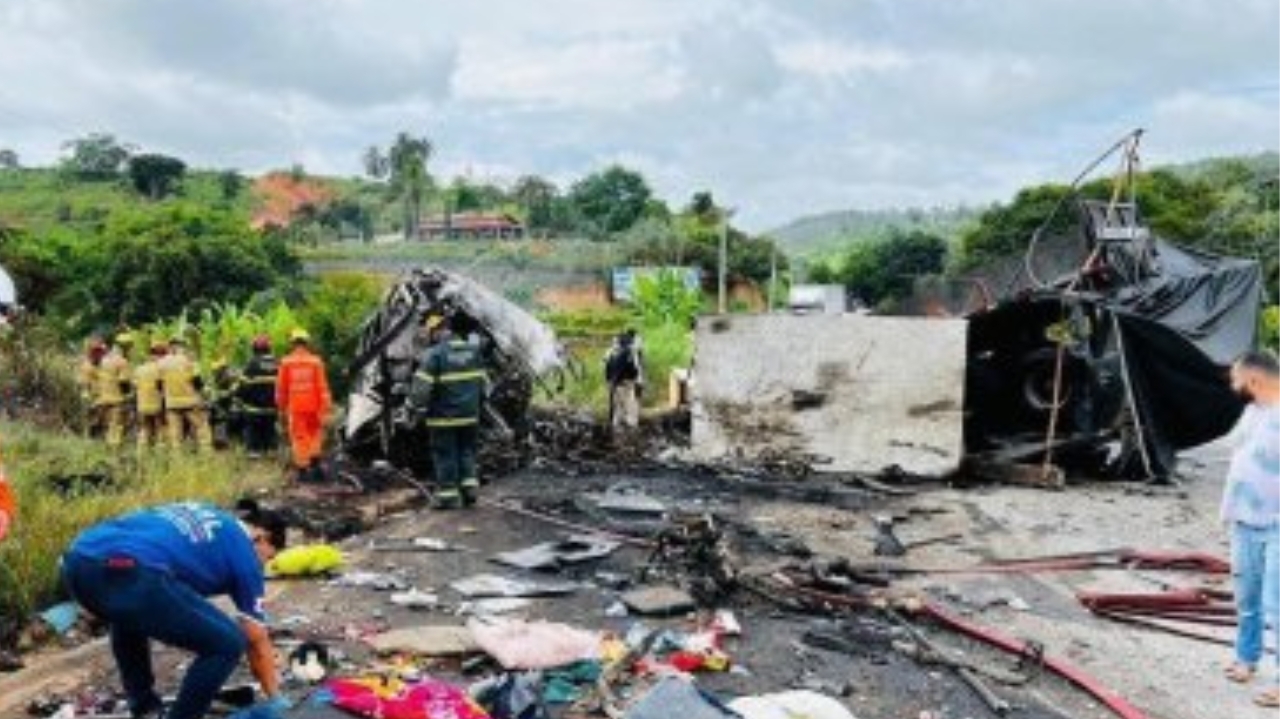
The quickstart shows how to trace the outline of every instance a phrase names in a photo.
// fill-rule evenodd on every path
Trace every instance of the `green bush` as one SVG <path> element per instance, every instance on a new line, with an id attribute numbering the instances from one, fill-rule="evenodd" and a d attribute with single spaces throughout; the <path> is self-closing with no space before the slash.
<path id="1" fill-rule="evenodd" d="M 82 426 L 87 406 L 80 394 L 75 375 L 76 358 L 69 356 L 56 331 L 48 325 L 27 318 L 13 331 L 0 334 L 0 402 L 11 414 L 32 417 L 46 426 L 77 428 Z"/>
<path id="2" fill-rule="evenodd" d="M 228 504 L 245 493 L 272 485 L 280 477 L 274 467 L 264 464 L 249 465 L 240 455 L 231 453 L 170 455 L 161 449 L 141 463 L 110 454 L 102 443 L 61 432 L 42 431 L 26 424 L 4 423 L 0 427 L 4 440 L 4 464 L 18 496 L 19 512 L 13 534 L 0 545 L 0 618 L 0 636 L 14 628 L 2 625 L 18 621 L 55 599 L 58 559 L 76 534 L 100 520 L 144 506 L 179 500 L 202 500 Z M 72 485 L 66 492 L 56 487 L 54 480 L 95 473 L 110 478 L 102 486 Z"/>
<path id="3" fill-rule="evenodd" d="M 1280 305 L 1271 305 L 1264 308 L 1260 316 L 1259 327 L 1259 344 L 1274 351 L 1280 351 Z"/>

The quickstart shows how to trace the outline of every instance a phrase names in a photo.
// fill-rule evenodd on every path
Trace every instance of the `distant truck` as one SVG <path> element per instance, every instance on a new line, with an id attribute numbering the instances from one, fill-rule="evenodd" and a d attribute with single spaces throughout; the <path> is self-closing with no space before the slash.
<path id="1" fill-rule="evenodd" d="M 788 299 L 788 306 L 791 313 L 804 315 L 813 314 L 837 315 L 847 313 L 850 308 L 846 289 L 842 285 L 834 284 L 798 284 L 791 287 Z"/>

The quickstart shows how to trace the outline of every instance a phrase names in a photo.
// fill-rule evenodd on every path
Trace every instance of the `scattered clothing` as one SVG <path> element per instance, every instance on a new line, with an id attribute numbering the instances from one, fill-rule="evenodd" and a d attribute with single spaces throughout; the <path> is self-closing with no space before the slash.
<path id="1" fill-rule="evenodd" d="M 741 698 L 730 702 L 728 706 L 746 719 L 857 719 L 841 702 L 813 691 L 801 690 Z"/>
<path id="2" fill-rule="evenodd" d="M 374 650 L 380 653 L 402 652 L 427 656 L 452 656 L 476 653 L 480 650 L 471 630 L 466 627 L 451 625 L 426 625 L 398 629 L 369 637 L 367 641 Z"/>
<path id="3" fill-rule="evenodd" d="M 576 591 L 577 585 L 570 582 L 559 582 L 518 580 L 491 574 L 478 574 L 454 582 L 450 585 L 454 590 L 471 598 L 496 597 L 531 597 L 564 595 Z"/>
<path id="4" fill-rule="evenodd" d="M 740 715 L 727 707 L 712 695 L 699 689 L 692 681 L 673 677 L 664 679 L 660 682 L 627 711 L 624 719 L 723 719 L 732 718 L 741 719 Z"/>
<path id="5" fill-rule="evenodd" d="M 354 679 L 335 679 L 326 684 L 333 697 L 333 704 L 347 711 L 372 719 L 491 719 L 489 715 L 461 688 L 433 679 L 410 683 L 373 678 L 368 680 Z"/>
<path id="6" fill-rule="evenodd" d="M 600 635 L 562 624 L 545 622 L 527 622 L 516 620 L 497 620 L 490 622 L 472 620 L 468 625 L 477 644 L 506 669 L 544 669 L 563 666 L 582 660 L 599 659 L 601 639 Z"/>

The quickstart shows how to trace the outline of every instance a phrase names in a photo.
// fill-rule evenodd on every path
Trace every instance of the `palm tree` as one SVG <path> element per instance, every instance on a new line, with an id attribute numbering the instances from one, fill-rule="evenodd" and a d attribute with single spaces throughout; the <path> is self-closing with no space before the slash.
<path id="1" fill-rule="evenodd" d="M 430 183 L 430 177 L 427 171 L 427 163 L 433 150 L 430 140 L 425 137 L 419 138 L 411 137 L 407 132 L 401 132 L 397 136 L 387 155 L 393 188 L 403 201 L 404 239 L 411 239 L 417 234 L 421 219 L 421 209 L 423 197 Z"/>

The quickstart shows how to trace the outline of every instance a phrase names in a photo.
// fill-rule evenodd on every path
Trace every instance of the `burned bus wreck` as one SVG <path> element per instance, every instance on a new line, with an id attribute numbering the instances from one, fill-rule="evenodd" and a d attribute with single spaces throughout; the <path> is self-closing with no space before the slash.
<path id="1" fill-rule="evenodd" d="M 364 321 L 357 353 L 348 370 L 352 381 L 342 428 L 343 452 L 357 460 L 384 459 L 424 477 L 429 466 L 429 443 L 423 430 L 412 423 L 404 408 L 416 361 L 427 345 L 421 325 L 426 315 L 436 314 L 448 317 L 456 334 L 480 345 L 490 383 L 481 424 L 486 433 L 501 435 L 518 435 L 524 432 L 533 391 L 538 382 L 560 382 L 560 375 L 567 367 L 566 357 L 552 330 L 522 309 L 466 277 L 434 267 L 409 272 L 388 291 L 380 308 Z"/>

